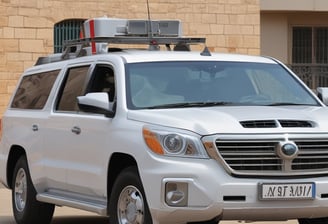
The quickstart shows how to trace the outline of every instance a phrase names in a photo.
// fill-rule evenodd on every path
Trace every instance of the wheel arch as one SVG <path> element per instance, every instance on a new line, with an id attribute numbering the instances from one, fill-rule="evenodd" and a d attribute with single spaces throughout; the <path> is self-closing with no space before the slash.
<path id="1" fill-rule="evenodd" d="M 14 169 L 17 162 L 20 157 L 24 155 L 26 156 L 26 153 L 24 148 L 18 145 L 13 145 L 11 148 L 8 156 L 6 178 L 7 178 L 7 182 L 8 186 L 12 189 L 12 181 Z"/>
<path id="2" fill-rule="evenodd" d="M 108 167 L 107 186 L 107 194 L 108 200 L 109 200 L 113 187 L 115 181 L 118 176 L 122 170 L 128 167 L 134 166 L 137 168 L 138 166 L 136 161 L 134 157 L 128 154 L 122 153 L 115 153 L 111 156 Z"/>

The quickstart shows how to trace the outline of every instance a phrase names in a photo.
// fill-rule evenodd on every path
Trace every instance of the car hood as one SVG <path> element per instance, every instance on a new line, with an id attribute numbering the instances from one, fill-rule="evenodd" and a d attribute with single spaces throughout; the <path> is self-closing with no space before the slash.
<path id="1" fill-rule="evenodd" d="M 207 135 L 221 133 L 282 133 L 286 132 L 290 133 L 309 132 L 328 132 L 328 107 L 298 106 L 218 106 L 220 107 L 192 108 L 164 109 L 134 110 L 128 111 L 128 119 L 152 124 L 189 130 L 202 135 Z"/>

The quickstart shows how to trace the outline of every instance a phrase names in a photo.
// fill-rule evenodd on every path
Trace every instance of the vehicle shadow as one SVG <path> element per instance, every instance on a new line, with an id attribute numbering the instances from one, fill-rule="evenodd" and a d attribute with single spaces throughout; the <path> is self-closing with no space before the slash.
<path id="1" fill-rule="evenodd" d="M 96 224 L 109 224 L 109 220 L 107 217 L 91 216 L 62 216 L 60 217 L 54 217 L 51 223 L 52 224 L 91 224 L 89 223 Z M 0 219 L 0 223 L 3 224 L 17 224 L 12 216 L 1 216 Z"/>
<path id="2" fill-rule="evenodd" d="M 83 216 L 79 217 L 75 216 L 63 216 L 59 217 L 54 217 L 51 223 L 52 224 L 91 224 L 89 223 L 98 224 L 109 224 L 109 220 L 108 217 L 90 216 Z"/>
<path id="3" fill-rule="evenodd" d="M 16 223 L 13 218 L 12 216 L 1 216 L 0 219 L 0 223 L 3 224 L 16 224 Z"/>

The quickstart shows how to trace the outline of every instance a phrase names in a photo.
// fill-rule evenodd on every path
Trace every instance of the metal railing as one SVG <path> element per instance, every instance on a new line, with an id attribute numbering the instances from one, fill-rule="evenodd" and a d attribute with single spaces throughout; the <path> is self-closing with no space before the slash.
<path id="1" fill-rule="evenodd" d="M 54 53 L 61 53 L 63 49 L 63 43 L 65 40 L 69 40 L 78 39 L 80 34 L 81 26 L 83 25 L 84 19 L 68 19 L 70 20 L 65 20 L 55 24 L 54 29 Z"/>
<path id="2" fill-rule="evenodd" d="M 291 64 L 289 66 L 295 74 L 299 76 L 311 89 L 315 89 L 318 87 L 328 87 L 328 65 L 306 64 Z"/>

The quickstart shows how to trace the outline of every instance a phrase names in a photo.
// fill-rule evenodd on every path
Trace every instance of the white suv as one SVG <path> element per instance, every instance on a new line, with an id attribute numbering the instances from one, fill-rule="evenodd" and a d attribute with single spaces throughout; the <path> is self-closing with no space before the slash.
<path id="1" fill-rule="evenodd" d="M 135 50 L 108 47 L 107 42 L 129 44 L 151 43 L 151 49 L 156 49 L 162 44 L 168 48 L 173 45 L 182 50 L 187 50 L 193 44 L 203 43 L 205 39 L 175 37 L 169 32 L 165 38 L 160 34 L 145 37 L 137 31 L 138 38 L 127 32 L 129 36 L 116 35 L 105 38 L 97 36 L 97 32 L 103 32 L 108 24 L 115 28 L 126 22 L 107 19 L 94 20 L 86 25 L 91 34 L 84 39 L 67 43 L 64 54 L 56 54 L 40 59 L 37 65 L 25 71 L 2 119 L 2 136 L 0 148 L 0 181 L 12 191 L 14 217 L 19 224 L 40 223 L 51 223 L 55 205 L 73 207 L 109 216 L 110 224 L 217 223 L 221 220 L 279 220 L 298 219 L 301 224 L 323 224 L 328 222 L 328 109 L 311 90 L 306 87 L 286 66 L 271 58 L 189 51 Z M 155 20 L 158 27 L 169 27 L 168 31 L 180 30 L 179 22 L 166 21 L 164 25 Z M 128 21 L 125 30 L 138 30 L 142 22 L 147 29 L 148 21 Z M 327 99 L 326 89 L 320 89 L 322 98 Z"/>

